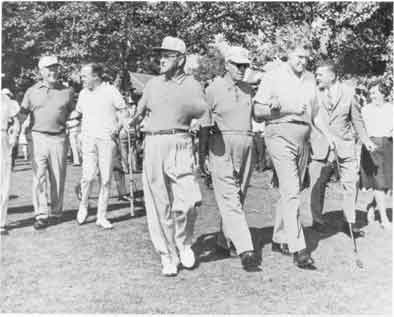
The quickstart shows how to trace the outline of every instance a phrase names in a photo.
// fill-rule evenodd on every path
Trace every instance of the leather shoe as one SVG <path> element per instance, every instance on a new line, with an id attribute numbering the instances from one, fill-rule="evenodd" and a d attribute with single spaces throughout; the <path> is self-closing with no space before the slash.
<path id="1" fill-rule="evenodd" d="M 246 251 L 242 253 L 241 252 L 240 257 L 243 268 L 247 271 L 253 270 L 258 268 L 259 264 L 259 260 L 258 257 L 254 251 Z"/>
<path id="2" fill-rule="evenodd" d="M 365 236 L 365 232 L 359 228 L 354 225 L 356 224 L 351 223 L 350 226 L 352 228 L 352 232 L 355 239 L 360 237 L 364 237 Z M 344 222 L 342 226 L 342 230 L 346 235 L 351 236 L 350 231 L 349 224 L 348 222 Z"/>
<path id="3" fill-rule="evenodd" d="M 316 270 L 316 268 L 314 265 L 314 261 L 311 257 L 309 253 L 306 249 L 304 249 L 300 251 L 294 253 L 294 264 L 300 268 L 303 269 L 312 270 Z"/>
<path id="4" fill-rule="evenodd" d="M 273 241 L 272 242 L 272 251 L 275 252 L 280 252 L 282 254 L 287 256 L 291 255 L 290 250 L 289 252 L 288 244 L 284 243 L 277 243 Z"/>
<path id="5" fill-rule="evenodd" d="M 39 230 L 40 230 L 44 229 L 48 227 L 48 220 L 46 219 L 35 219 L 35 221 L 33 225 L 34 229 Z"/>
<path id="6" fill-rule="evenodd" d="M 329 224 L 325 223 L 321 223 L 317 222 L 314 221 L 311 227 L 311 229 L 319 233 L 326 234 L 330 233 L 331 232 Z"/>
<path id="7" fill-rule="evenodd" d="M 234 248 L 232 244 L 230 247 L 231 248 L 226 248 L 218 244 L 217 243 L 215 252 L 226 257 L 237 257 L 237 252 L 236 254 L 235 246 Z"/>

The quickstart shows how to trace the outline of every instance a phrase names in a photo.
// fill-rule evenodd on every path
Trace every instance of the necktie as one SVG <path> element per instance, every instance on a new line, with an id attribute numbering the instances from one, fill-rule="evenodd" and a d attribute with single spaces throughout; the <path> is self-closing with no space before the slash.
<path id="1" fill-rule="evenodd" d="M 329 88 L 328 87 L 326 95 L 327 99 L 328 109 L 331 111 L 333 107 L 333 101 L 332 94 Z"/>

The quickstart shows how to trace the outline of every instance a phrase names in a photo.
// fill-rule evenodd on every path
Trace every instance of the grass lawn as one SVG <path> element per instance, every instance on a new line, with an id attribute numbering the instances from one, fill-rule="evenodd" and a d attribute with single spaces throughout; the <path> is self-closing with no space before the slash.
<path id="1" fill-rule="evenodd" d="M 327 236 L 321 236 L 309 229 L 312 221 L 304 198 L 301 216 L 304 225 L 307 242 L 317 266 L 317 271 L 305 271 L 294 267 L 291 258 L 271 252 L 271 242 L 274 207 L 278 197 L 277 191 L 269 186 L 271 172 L 254 173 L 245 206 L 256 248 L 262 251 L 262 271 L 250 273 L 243 271 L 238 258 L 220 258 L 213 252 L 215 238 L 219 223 L 218 211 L 212 192 L 201 182 L 204 200 L 196 225 L 194 249 L 200 260 L 199 266 L 192 271 L 182 270 L 177 277 L 169 278 L 160 275 L 161 268 L 159 259 L 151 244 L 145 216 L 141 209 L 137 217 L 130 217 L 128 204 L 120 202 L 114 197 L 110 199 L 109 218 L 115 225 L 114 229 L 106 231 L 95 226 L 95 220 L 97 188 L 93 190 L 90 214 L 87 225 L 78 226 L 75 220 L 78 203 L 73 192 L 74 186 L 80 179 L 81 167 L 68 166 L 65 200 L 65 212 L 61 223 L 38 232 L 32 228 L 33 219 L 31 197 L 31 171 L 28 165 L 19 160 L 13 177 L 9 212 L 10 236 L 1 237 L 1 264 L 0 313 L 94 313 L 205 314 L 392 314 L 392 232 L 381 229 L 377 223 L 365 226 L 366 237 L 358 239 L 360 256 L 364 264 L 364 269 L 359 269 L 355 264 L 352 241 L 342 232 L 333 232 Z M 334 184 L 328 188 L 325 215 L 334 226 L 338 226 L 341 215 L 341 194 L 338 186 Z M 361 192 L 359 196 L 358 209 L 364 210 L 371 193 Z M 358 211 L 358 220 L 366 225 L 365 214 Z"/>

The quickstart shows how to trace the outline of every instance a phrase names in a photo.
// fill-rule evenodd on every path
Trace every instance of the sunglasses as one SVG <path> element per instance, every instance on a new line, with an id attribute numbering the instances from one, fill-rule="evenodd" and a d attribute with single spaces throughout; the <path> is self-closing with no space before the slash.
<path id="1" fill-rule="evenodd" d="M 170 53 L 161 53 L 160 56 L 160 58 L 168 59 L 177 58 L 178 56 L 178 54 Z"/>
<path id="2" fill-rule="evenodd" d="M 247 63 L 244 64 L 244 63 L 239 64 L 231 61 L 228 62 L 239 69 L 245 69 L 249 67 L 250 65 Z"/>

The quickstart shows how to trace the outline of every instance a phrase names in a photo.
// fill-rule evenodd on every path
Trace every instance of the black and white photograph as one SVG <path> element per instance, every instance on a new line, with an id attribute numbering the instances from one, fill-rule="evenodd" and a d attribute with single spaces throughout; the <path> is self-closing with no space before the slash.
<path id="1" fill-rule="evenodd" d="M 393 102 L 394 42 L 393 1 L 16 1 L 1 1 L 0 208 L 0 314 L 70 314 L 229 315 L 392 315 L 393 279 L 392 229 L 393 147 Z"/>

